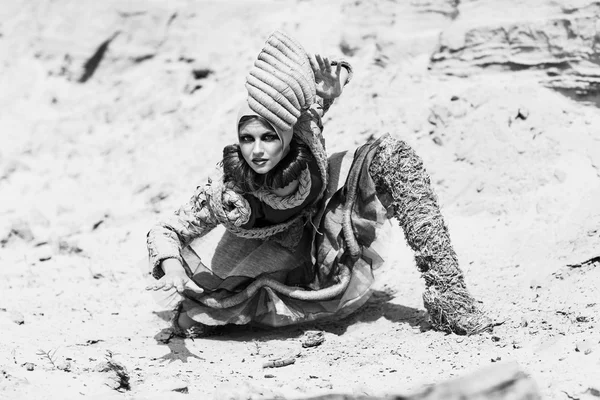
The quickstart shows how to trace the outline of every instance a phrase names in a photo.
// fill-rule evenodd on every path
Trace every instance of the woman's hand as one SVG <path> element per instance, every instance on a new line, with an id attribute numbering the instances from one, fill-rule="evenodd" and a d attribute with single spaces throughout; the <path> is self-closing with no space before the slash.
<path id="1" fill-rule="evenodd" d="M 165 291 L 175 288 L 180 293 L 187 289 L 199 294 L 205 291 L 192 281 L 187 275 L 183 267 L 179 261 L 175 259 L 165 259 L 161 265 L 165 274 L 162 278 L 158 280 L 152 285 L 147 286 L 145 290 L 152 290 L 156 291 L 161 289 Z"/>
<path id="2" fill-rule="evenodd" d="M 328 58 L 323 58 L 317 53 L 314 58 L 310 57 L 311 65 L 315 75 L 316 85 L 316 94 L 324 99 L 333 99 L 338 97 L 342 92 L 343 87 L 346 81 L 348 74 L 345 68 L 342 69 L 341 63 L 338 63 L 333 70 L 331 64 Z"/>

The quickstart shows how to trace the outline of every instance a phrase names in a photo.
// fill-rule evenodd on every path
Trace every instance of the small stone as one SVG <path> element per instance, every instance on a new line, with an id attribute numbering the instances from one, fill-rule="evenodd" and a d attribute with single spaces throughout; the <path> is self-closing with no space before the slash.
<path id="1" fill-rule="evenodd" d="M 432 139 L 433 141 L 436 145 L 442 146 L 443 144 L 442 139 L 437 136 L 436 136 Z"/>
<path id="2" fill-rule="evenodd" d="M 541 285 L 537 279 L 532 279 L 530 283 L 530 288 L 533 289 L 540 289 L 541 287 Z"/>
<path id="3" fill-rule="evenodd" d="M 523 327 L 527 327 L 528 325 L 528 320 L 524 317 L 522 317 L 521 320 L 520 326 Z"/>
<path id="4" fill-rule="evenodd" d="M 591 394 L 591 395 L 596 397 L 600 397 L 600 390 L 597 389 L 592 387 L 589 387 L 586 392 L 587 393 Z"/>
<path id="5" fill-rule="evenodd" d="M 500 337 L 496 336 L 492 336 L 491 339 L 494 342 L 499 342 L 501 340 Z"/>
<path id="6" fill-rule="evenodd" d="M 35 366 L 36 365 L 30 362 L 27 362 L 23 365 L 27 371 L 33 371 Z"/>
<path id="7" fill-rule="evenodd" d="M 518 109 L 518 113 L 517 114 L 516 119 L 526 120 L 528 118 L 529 114 L 529 110 L 523 107 L 522 107 Z"/>
<path id="8" fill-rule="evenodd" d="M 306 348 L 311 347 L 316 347 L 320 345 L 324 342 L 325 338 L 324 337 L 324 332 L 320 331 L 308 331 L 306 332 L 305 332 L 304 336 L 301 341 L 302 343 L 302 347 Z"/>
<path id="9" fill-rule="evenodd" d="M 165 391 L 170 391 L 187 394 L 189 393 L 188 384 L 187 382 L 178 380 L 173 381 L 169 380 L 160 385 L 163 387 Z"/>
<path id="10" fill-rule="evenodd" d="M 575 349 L 577 352 L 581 352 L 585 354 L 586 355 L 590 354 L 592 351 L 592 344 L 584 339 L 580 341 L 576 342 L 576 346 Z"/>
<path id="11" fill-rule="evenodd" d="M 554 172 L 554 176 L 557 180 L 558 182 L 563 183 L 566 179 L 567 176 L 565 172 L 561 170 L 557 169 Z"/>
<path id="12" fill-rule="evenodd" d="M 12 234 L 19 237 L 25 241 L 30 242 L 34 240 L 34 236 L 32 231 L 29 225 L 26 221 L 22 220 L 18 220 L 12 223 L 11 230 Z"/>
<path id="13" fill-rule="evenodd" d="M 57 365 L 57 369 L 67 372 L 71 371 L 71 363 L 68 361 L 64 361 L 58 364 Z"/>
<path id="14" fill-rule="evenodd" d="M 11 311 L 9 315 L 11 320 L 18 325 L 22 325 L 25 323 L 24 316 L 23 314 L 17 311 Z"/>
<path id="15" fill-rule="evenodd" d="M 274 378 L 275 376 L 271 374 L 265 374 L 264 377 L 267 378 Z"/>
<path id="16" fill-rule="evenodd" d="M 37 257 L 39 261 L 46 261 L 51 259 L 53 255 L 53 251 L 52 246 L 47 243 L 37 246 L 35 252 Z"/>

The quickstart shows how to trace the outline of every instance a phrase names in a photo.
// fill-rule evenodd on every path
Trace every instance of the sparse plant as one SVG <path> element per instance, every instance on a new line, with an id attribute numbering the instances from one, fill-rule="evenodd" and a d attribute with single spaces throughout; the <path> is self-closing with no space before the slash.
<path id="1" fill-rule="evenodd" d="M 113 371 L 116 376 L 110 378 L 114 381 L 113 385 L 106 384 L 110 387 L 115 390 L 122 392 L 131 390 L 130 381 L 130 377 L 125 367 L 120 363 L 114 360 L 113 359 L 113 353 L 109 350 L 107 350 L 106 359 L 106 363 L 105 372 Z"/>
<path id="2" fill-rule="evenodd" d="M 260 355 L 261 345 L 260 347 L 260 342 L 257 340 L 253 340 L 252 343 L 254 344 L 255 348 L 255 355 Z"/>
<path id="3" fill-rule="evenodd" d="M 51 350 L 47 351 L 40 349 L 36 354 L 43 357 L 47 359 L 53 367 L 53 368 L 58 369 L 58 367 L 55 362 L 56 360 L 55 355 L 58 349 Z"/>

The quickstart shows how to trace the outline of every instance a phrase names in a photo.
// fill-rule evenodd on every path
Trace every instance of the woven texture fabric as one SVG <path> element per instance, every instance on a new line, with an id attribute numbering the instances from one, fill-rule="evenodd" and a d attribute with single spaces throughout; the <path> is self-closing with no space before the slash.
<path id="1" fill-rule="evenodd" d="M 260 200 L 271 207 L 278 210 L 288 209 L 297 207 L 303 203 L 310 193 L 311 185 L 310 170 L 307 168 L 303 170 L 299 179 L 297 190 L 286 196 L 279 196 L 267 190 L 261 190 L 251 193 L 254 195 Z"/>
<path id="2" fill-rule="evenodd" d="M 470 335 L 488 329 L 492 322 L 479 308 L 477 303 L 468 290 L 455 252 L 452 246 L 448 230 L 438 204 L 437 198 L 430 184 L 430 178 L 423 165 L 421 158 L 405 142 L 387 137 L 382 143 L 376 157 L 370 167 L 370 173 L 375 179 L 375 183 L 380 192 L 387 193 L 389 202 L 386 206 L 392 209 L 397 220 L 404 231 L 407 242 L 415 253 L 416 263 L 425 281 L 426 289 L 423 295 L 424 304 L 429 314 L 431 322 L 436 329 L 454 333 Z"/>

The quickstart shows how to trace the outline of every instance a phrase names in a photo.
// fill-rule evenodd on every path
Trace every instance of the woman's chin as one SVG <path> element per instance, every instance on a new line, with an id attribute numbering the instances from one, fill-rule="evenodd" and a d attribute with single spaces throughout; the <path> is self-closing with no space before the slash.
<path id="1" fill-rule="evenodd" d="M 262 175 L 266 174 L 272 169 L 270 166 L 266 165 L 256 166 L 258 165 L 251 165 L 251 168 L 258 174 Z"/>

